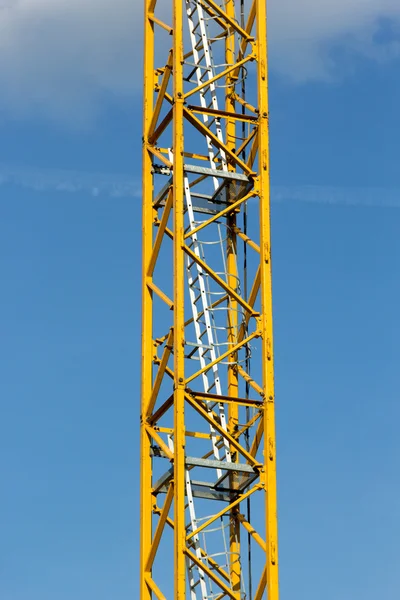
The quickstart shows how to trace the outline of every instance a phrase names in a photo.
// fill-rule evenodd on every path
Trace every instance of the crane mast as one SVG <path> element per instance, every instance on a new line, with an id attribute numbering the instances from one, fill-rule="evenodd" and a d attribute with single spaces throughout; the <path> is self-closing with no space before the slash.
<path id="1" fill-rule="evenodd" d="M 141 449 L 140 600 L 219 600 L 226 597 L 235 600 L 278 600 L 278 563 L 275 423 L 271 271 L 266 0 L 145 0 L 143 186 Z"/>

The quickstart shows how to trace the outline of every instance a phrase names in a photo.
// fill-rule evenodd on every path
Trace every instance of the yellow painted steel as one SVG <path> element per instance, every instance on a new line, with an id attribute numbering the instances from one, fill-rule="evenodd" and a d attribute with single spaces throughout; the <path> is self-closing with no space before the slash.
<path id="1" fill-rule="evenodd" d="M 176 600 L 184 600 L 186 596 L 186 565 L 185 561 L 186 539 L 185 506 L 185 364 L 184 352 L 185 328 L 184 305 L 185 301 L 184 286 L 184 262 L 185 258 L 183 250 L 184 240 L 184 190 L 183 181 L 184 177 L 183 164 L 184 142 L 183 119 L 184 104 L 183 73 L 183 2 L 175 1 L 173 7 L 173 144 L 174 161 L 173 180 L 173 270 L 174 314 L 174 440 L 174 550 L 175 557 L 174 570 L 174 596 Z"/>
<path id="2" fill-rule="evenodd" d="M 147 569 L 146 561 L 151 549 L 152 539 L 152 480 L 150 448 L 150 438 L 146 430 L 144 417 L 152 392 L 152 362 L 150 358 L 153 354 L 152 333 L 152 320 L 153 316 L 151 292 L 147 284 L 152 278 L 147 275 L 148 267 L 152 252 L 152 239 L 151 235 L 153 216 L 152 200 L 153 196 L 152 171 L 152 160 L 147 148 L 147 141 L 145 137 L 143 146 L 142 171 L 142 184 L 143 188 L 142 211 L 143 230 L 142 239 L 142 271 L 144 279 L 142 287 L 143 293 L 142 302 L 143 306 L 142 319 L 142 371 L 141 394 L 141 465 L 140 472 L 141 501 L 140 518 L 141 523 L 140 546 L 140 600 L 152 600 L 151 588 L 147 580 L 149 573 Z M 144 24 L 144 119 L 143 124 L 145 135 L 149 128 L 153 113 L 154 59 L 154 29 L 149 17 L 154 7 L 146 0 L 147 4 L 145 13 Z"/>
<path id="3" fill-rule="evenodd" d="M 266 0 L 255 0 L 247 4 L 244 29 L 237 18 L 238 0 L 144 0 L 143 212 L 142 267 L 142 316 L 140 576 L 140 600 L 204 598 L 201 586 L 193 587 L 193 568 L 214 587 L 209 597 L 241 600 L 250 575 L 244 565 L 244 539 L 248 533 L 258 552 L 254 565 L 254 595 L 246 600 L 279 600 L 274 370 L 273 353 L 269 160 L 269 127 Z M 189 363 L 193 353 L 187 339 L 189 328 L 208 311 L 199 309 L 197 315 L 190 317 L 187 275 L 188 264 L 196 266 L 219 291 L 207 310 L 225 309 L 227 344 L 205 366 Z M 221 454 L 228 447 L 233 464 L 228 468 L 224 498 L 210 485 L 208 504 L 209 512 L 194 529 L 188 528 L 187 476 L 197 467 L 188 461 L 187 447 L 198 448 L 197 461 L 218 462 L 215 451 L 199 450 L 213 439 Z M 218 177 L 225 161 L 227 174 L 247 183 L 245 191 L 237 193 L 189 229 L 185 205 L 186 162 L 191 161 L 198 169 L 187 184 L 193 192 L 207 180 L 206 161 L 210 161 Z M 185 77 L 185 66 L 193 65 L 194 53 L 186 50 L 186 14 L 198 6 L 220 31 L 211 42 L 223 41 L 223 61 L 213 76 L 200 82 Z M 226 276 L 195 251 L 195 236 L 205 235 L 223 221 L 227 234 L 225 251 Z M 202 535 L 228 516 L 228 563 L 222 564 L 204 543 Z M 242 276 L 237 260 L 239 243 L 251 248 L 252 278 L 247 298 L 239 283 Z M 226 369 L 223 395 L 199 390 L 202 379 L 213 373 L 215 368 Z M 250 344 L 260 343 L 260 368 L 250 373 L 240 357 Z M 239 220 L 246 202 L 260 223 L 257 235 L 241 230 Z M 252 71 L 254 92 L 248 100 L 240 97 L 236 86 L 245 69 Z M 215 84 L 223 100 L 219 108 L 201 105 L 198 98 Z M 250 522 L 244 513 L 247 499 L 264 506 Z M 254 401 L 241 397 L 241 386 L 249 385 Z M 224 139 L 210 126 L 216 119 L 222 123 Z M 165 191 L 154 179 L 160 174 L 168 178 Z M 250 469 L 253 477 L 247 487 L 239 488 Z M 221 419 L 221 406 L 227 407 L 227 425 Z M 155 65 L 155 57 L 164 54 L 163 64 Z M 241 140 L 242 122 L 249 133 Z M 253 411 L 246 421 L 242 418 L 246 409 Z M 245 434 L 249 436 L 249 447 L 244 444 Z M 159 494 L 165 499 L 157 505 Z M 211 146 L 214 154 L 206 156 Z"/>
<path id="4" fill-rule="evenodd" d="M 266 585 L 268 589 L 268 600 L 278 600 L 278 546 L 277 523 L 276 461 L 275 412 L 275 402 L 273 348 L 271 247 L 270 214 L 269 135 L 268 120 L 269 116 L 268 87 L 266 6 L 265 0 L 256 0 L 258 71 L 258 108 L 261 121 L 258 135 L 260 217 L 261 277 L 261 314 L 263 359 L 262 363 L 263 377 L 263 386 L 265 395 L 264 412 L 264 445 L 266 500 L 265 506 L 266 512 L 266 538 L 267 544 Z"/>
<path id="5" fill-rule="evenodd" d="M 230 573 L 232 590 L 236 599 L 240 600 L 241 594 L 241 564 L 238 559 L 240 555 L 240 523 L 238 519 L 239 509 L 236 505 L 230 512 L 229 542 L 230 546 Z M 235 80 L 231 72 L 226 75 L 225 82 L 226 87 L 225 110 L 230 115 L 226 120 L 226 128 L 225 143 L 231 152 L 235 152 L 237 120 L 235 118 L 236 111 L 235 92 Z M 235 232 L 236 220 L 236 213 L 232 209 L 227 218 L 228 237 L 227 244 L 227 280 L 230 287 L 237 293 L 238 271 L 236 258 L 237 254 L 237 237 Z M 225 11 L 224 18 L 231 27 L 228 31 L 225 42 L 225 64 L 230 65 L 235 65 L 235 37 L 233 27 L 237 25 L 235 21 L 235 11 L 234 0 L 225 0 Z M 238 302 L 232 297 L 229 302 L 228 320 L 227 324 L 228 332 L 228 348 L 231 349 L 236 345 L 238 329 Z M 228 372 L 228 395 L 235 398 L 239 396 L 238 373 L 236 368 L 238 357 L 238 353 L 231 353 L 228 359 L 229 363 Z M 238 405 L 234 402 L 229 405 L 229 431 L 234 432 L 238 429 L 239 419 Z M 238 475 L 234 471 L 230 476 L 230 484 L 233 489 L 237 485 Z M 234 463 L 239 458 L 234 448 L 230 448 Z M 233 164 L 229 170 L 234 171 Z"/>

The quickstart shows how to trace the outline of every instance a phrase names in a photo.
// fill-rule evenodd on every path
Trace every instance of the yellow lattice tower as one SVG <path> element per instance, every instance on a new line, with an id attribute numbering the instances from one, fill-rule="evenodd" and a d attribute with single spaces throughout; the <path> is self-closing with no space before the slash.
<path id="1" fill-rule="evenodd" d="M 278 577 L 274 374 L 273 355 L 269 178 L 269 147 L 266 21 L 266 0 L 145 0 L 144 119 L 143 152 L 143 290 L 141 428 L 141 539 L 140 600 L 172 598 L 198 600 L 230 598 L 234 600 L 278 600 Z"/>

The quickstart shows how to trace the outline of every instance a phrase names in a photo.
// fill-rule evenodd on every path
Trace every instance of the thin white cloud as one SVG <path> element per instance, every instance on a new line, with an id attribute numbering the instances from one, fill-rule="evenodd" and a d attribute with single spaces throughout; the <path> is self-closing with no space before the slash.
<path id="1" fill-rule="evenodd" d="M 42 169 L 0 164 L 0 186 L 8 186 L 22 188 L 36 192 L 46 192 L 66 194 L 81 194 L 93 197 L 100 197 L 116 199 L 120 198 L 141 197 L 140 182 L 127 175 L 120 174 L 92 173 L 53 169 Z"/>
<path id="2" fill-rule="evenodd" d="M 392 188 L 381 188 L 341 187 L 305 185 L 303 186 L 273 186 L 271 192 L 272 201 L 276 202 L 297 203 L 307 203 L 349 206 L 363 206 L 395 208 L 400 208 L 400 189 Z"/>
<path id="3" fill-rule="evenodd" d="M 310 79 L 327 78 L 338 75 L 338 64 L 335 64 L 335 50 L 348 50 L 371 59 L 388 60 L 399 57 L 400 29 L 400 0 L 270 0 L 269 5 L 269 32 L 272 61 L 275 68 L 290 78 L 301 81 Z M 341 61 L 340 68 L 349 68 Z"/>
<path id="4" fill-rule="evenodd" d="M 66 120 L 79 125 L 96 117 L 105 102 L 132 96 L 133 91 L 140 88 L 142 32 L 141 1 L 132 0 L 11 0 L 0 0 L 0 108 L 3 112 L 19 117 L 38 115 L 48 118 Z"/>
<path id="5" fill-rule="evenodd" d="M 128 175 L 107 173 L 93 173 L 51 169 L 41 169 L 26 167 L 0 164 L 0 186 L 9 186 L 27 189 L 38 193 L 43 192 L 55 193 L 63 195 L 70 194 L 79 194 L 94 198 L 105 198 L 116 199 L 141 198 L 141 186 L 140 181 Z M 309 203 L 339 205 L 368 206 L 400 208 L 400 189 L 392 188 L 364 188 L 350 187 L 346 188 L 322 186 L 272 186 L 271 193 L 272 202 L 285 203 Z"/>
<path id="6" fill-rule="evenodd" d="M 0 118 L 36 116 L 82 124 L 96 117 L 107 103 L 130 97 L 141 90 L 143 0 L 34 0 L 0 0 Z M 271 63 L 273 68 L 288 78 L 301 81 L 313 78 L 323 78 L 335 74 L 333 55 L 329 50 L 332 44 L 337 44 L 378 60 L 386 60 L 398 57 L 400 53 L 399 37 L 384 41 L 377 36 L 383 19 L 390 19 L 400 24 L 400 0 L 269 0 L 269 28 Z M 172 0 L 159 0 L 160 6 L 167 8 Z"/>

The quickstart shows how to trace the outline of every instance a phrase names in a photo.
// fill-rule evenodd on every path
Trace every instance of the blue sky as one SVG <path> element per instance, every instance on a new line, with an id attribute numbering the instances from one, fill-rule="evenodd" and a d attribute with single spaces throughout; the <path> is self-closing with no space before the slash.
<path id="1" fill-rule="evenodd" d="M 3 285 L 0 353 L 2 412 L 0 440 L 2 491 L 0 498 L 0 597 L 5 600 L 129 599 L 137 597 L 138 535 L 138 448 L 140 352 L 140 198 L 141 86 L 139 65 L 140 27 L 132 1 L 91 3 L 32 0 L 2 8 L 3 54 L 0 63 L 0 173 L 1 177 L 0 270 Z M 274 291 L 282 597 L 312 600 L 397 599 L 399 594 L 398 556 L 400 486 L 398 476 L 400 445 L 398 433 L 400 256 L 400 148 L 398 107 L 400 103 L 400 8 L 397 1 L 366 2 L 302 2 L 271 0 L 271 162 L 273 187 L 285 190 L 285 201 L 273 203 Z M 129 180 L 131 187 L 126 195 L 110 192 L 110 181 L 117 181 L 117 191 Z M 307 186 L 317 186 L 317 191 L 307 195 Z M 69 182 L 69 192 L 58 189 Z"/>

